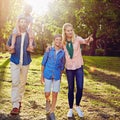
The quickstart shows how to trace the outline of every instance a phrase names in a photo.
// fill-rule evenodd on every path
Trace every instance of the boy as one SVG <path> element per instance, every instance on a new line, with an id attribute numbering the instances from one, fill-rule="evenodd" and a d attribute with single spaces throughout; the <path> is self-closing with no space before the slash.
<path id="1" fill-rule="evenodd" d="M 55 120 L 56 119 L 55 116 L 54 112 L 56 104 L 57 98 L 58 93 L 60 89 L 60 83 L 62 70 L 64 70 L 64 63 L 65 59 L 64 55 L 65 56 L 64 52 L 61 48 L 62 40 L 62 36 L 58 34 L 59 35 L 55 35 L 54 40 L 54 47 L 50 49 L 50 51 L 49 52 L 45 52 L 42 62 L 41 72 L 42 70 L 41 77 L 41 82 L 42 84 L 45 83 L 45 90 L 46 106 L 46 112 L 50 114 L 49 115 L 51 119 L 51 120 Z M 52 104 L 50 108 L 50 100 L 51 84 L 52 86 Z"/>
<path id="2" fill-rule="evenodd" d="M 11 53 L 15 53 L 14 46 L 15 46 L 16 38 L 17 36 L 21 35 L 21 32 L 19 28 L 19 23 L 18 25 L 19 21 L 19 18 L 24 17 L 26 18 L 27 22 L 27 28 L 26 28 L 29 35 L 29 39 L 30 37 L 29 41 L 29 45 L 27 49 L 27 51 L 31 52 L 35 52 L 32 50 L 34 50 L 32 45 L 34 37 L 33 39 L 32 27 L 33 19 L 33 18 L 30 13 L 32 12 L 32 7 L 30 5 L 26 5 L 24 9 L 24 13 L 18 16 L 16 25 L 16 29 L 15 27 L 12 34 L 12 42 L 10 47 Z"/>

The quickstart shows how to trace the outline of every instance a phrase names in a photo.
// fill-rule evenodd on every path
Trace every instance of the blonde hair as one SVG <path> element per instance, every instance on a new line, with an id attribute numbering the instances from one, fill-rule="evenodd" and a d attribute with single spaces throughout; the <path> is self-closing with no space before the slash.
<path id="1" fill-rule="evenodd" d="M 62 32 L 62 40 L 63 38 L 62 42 L 64 46 L 66 43 L 67 38 L 65 32 L 66 28 L 68 27 L 72 27 L 73 30 L 73 25 L 70 23 L 66 23 L 63 25 Z M 74 29 L 73 31 L 72 42 L 74 42 L 75 36 Z"/>

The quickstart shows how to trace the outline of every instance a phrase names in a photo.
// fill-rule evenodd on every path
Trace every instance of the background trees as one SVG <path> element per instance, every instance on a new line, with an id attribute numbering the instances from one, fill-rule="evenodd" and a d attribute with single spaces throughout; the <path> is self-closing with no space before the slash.
<path id="1" fill-rule="evenodd" d="M 89 47 L 83 46 L 83 53 L 89 55 L 106 55 L 119 56 L 120 54 L 120 39 L 119 35 L 120 31 L 120 4 L 119 0 L 100 0 L 102 1 L 96 0 L 88 0 L 90 1 L 84 0 L 54 0 L 53 2 L 49 4 L 48 12 L 43 16 L 36 16 L 34 13 L 35 20 L 34 25 L 34 29 L 36 36 L 37 47 L 38 51 L 44 49 L 46 43 L 51 43 L 52 41 L 52 36 L 57 33 L 61 33 L 61 30 L 62 26 L 65 22 L 69 22 L 73 24 L 76 34 L 81 36 L 84 38 L 91 34 L 93 34 L 94 40 L 92 44 Z M 2 7 L 0 10 L 1 16 L 4 12 L 4 16 L 0 17 L 1 22 L 0 27 L 0 40 L 4 39 L 4 41 L 6 41 L 15 24 L 15 19 L 17 16 L 21 11 L 21 6 L 23 5 L 23 1 L 21 0 L 10 0 L 10 2 L 7 1 L 8 7 Z M 6 0 L 0 2 L 5 5 Z M 42 31 L 43 26 L 44 24 L 44 31 Z"/>

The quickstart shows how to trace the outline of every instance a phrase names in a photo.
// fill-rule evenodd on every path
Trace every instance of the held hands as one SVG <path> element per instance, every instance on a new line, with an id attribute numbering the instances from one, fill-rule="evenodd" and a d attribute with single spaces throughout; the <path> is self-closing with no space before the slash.
<path id="1" fill-rule="evenodd" d="M 47 48 L 46 48 L 45 52 L 49 52 L 52 47 L 50 44 L 47 44 Z"/>
<path id="2" fill-rule="evenodd" d="M 15 52 L 14 46 L 6 46 L 7 49 L 10 54 L 16 53 Z"/>
<path id="3" fill-rule="evenodd" d="M 17 36 L 20 36 L 21 34 L 22 33 L 18 30 Z"/>

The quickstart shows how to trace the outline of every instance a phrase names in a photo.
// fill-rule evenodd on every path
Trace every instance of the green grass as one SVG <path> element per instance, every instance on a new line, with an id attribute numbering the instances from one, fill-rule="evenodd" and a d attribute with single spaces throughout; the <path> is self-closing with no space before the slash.
<path id="1" fill-rule="evenodd" d="M 83 97 L 81 103 L 81 108 L 84 112 L 84 120 L 119 120 L 120 118 L 119 112 L 120 110 L 120 58 L 116 57 L 98 57 L 84 56 L 84 60 L 85 66 L 84 65 L 85 79 Z M 41 56 L 32 56 L 32 62 L 30 66 L 26 88 L 25 95 L 23 100 L 22 109 L 20 114 L 21 115 L 16 118 L 14 118 L 8 115 L 12 107 L 11 102 L 11 96 L 10 98 L 11 87 L 10 69 L 9 60 L 9 54 L 1 54 L 2 58 L 0 58 L 0 120 L 3 119 L 14 120 L 12 119 L 33 120 L 45 120 L 46 115 L 45 114 L 45 108 L 44 89 L 44 85 L 40 85 L 40 70 L 41 66 L 40 66 L 42 58 Z M 67 120 L 67 119 L 66 115 L 68 110 L 67 89 L 67 82 L 65 74 L 63 74 L 62 79 L 61 85 L 61 89 L 59 94 L 55 113 L 57 118 L 57 120 Z M 75 111 L 74 109 L 74 120 L 80 120 Z"/>

